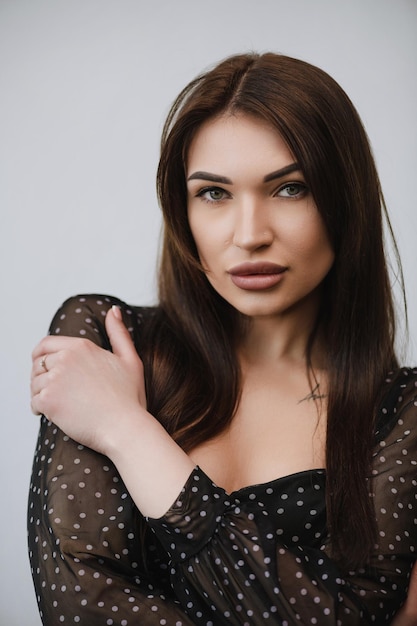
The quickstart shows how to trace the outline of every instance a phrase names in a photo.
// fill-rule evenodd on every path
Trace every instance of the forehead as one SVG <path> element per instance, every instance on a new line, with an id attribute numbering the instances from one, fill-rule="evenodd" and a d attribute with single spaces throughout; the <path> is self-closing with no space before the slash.
<path id="1" fill-rule="evenodd" d="M 294 157 L 280 133 L 270 124 L 253 116 L 241 114 L 234 115 L 226 114 L 208 120 L 202 124 L 191 141 L 187 156 L 186 163 L 187 175 L 194 169 L 221 168 L 233 168 L 239 165 L 250 166 L 261 165 L 270 166 L 278 168 L 294 161 Z"/>

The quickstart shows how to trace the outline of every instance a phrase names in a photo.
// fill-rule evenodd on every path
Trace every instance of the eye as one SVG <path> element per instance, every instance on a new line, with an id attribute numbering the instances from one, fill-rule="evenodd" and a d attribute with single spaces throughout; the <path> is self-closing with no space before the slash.
<path id="1" fill-rule="evenodd" d="M 195 196 L 200 198 L 209 203 L 215 203 L 221 201 L 231 196 L 224 189 L 217 187 L 206 187 L 200 190 Z"/>
<path id="2" fill-rule="evenodd" d="M 281 197 L 288 198 L 302 198 L 307 194 L 308 190 L 307 186 L 303 183 L 299 182 L 292 182 L 284 184 L 280 187 L 276 193 L 276 195 Z"/>

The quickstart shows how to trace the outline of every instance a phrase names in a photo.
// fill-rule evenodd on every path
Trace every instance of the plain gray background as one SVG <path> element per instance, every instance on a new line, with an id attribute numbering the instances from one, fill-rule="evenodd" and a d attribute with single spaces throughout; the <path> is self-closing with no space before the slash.
<path id="1" fill-rule="evenodd" d="M 26 501 L 32 459 L 39 420 L 30 413 L 28 384 L 31 348 L 46 331 L 53 312 L 67 296 L 82 292 L 110 293 L 136 304 L 152 303 L 154 296 L 154 270 L 159 233 L 159 211 L 155 199 L 154 182 L 160 131 L 170 103 L 185 83 L 206 67 L 228 55 L 249 50 L 281 52 L 310 61 L 328 71 L 348 92 L 363 118 L 372 143 L 403 260 L 409 301 L 410 339 L 407 361 L 416 363 L 417 307 L 415 284 L 417 218 L 415 185 L 417 176 L 417 1 L 409 0 L 199 0 L 0 0 L 0 161 L 1 347 L 0 376 L 3 422 L 1 455 L 0 626 L 40 626 L 26 553 Z"/>

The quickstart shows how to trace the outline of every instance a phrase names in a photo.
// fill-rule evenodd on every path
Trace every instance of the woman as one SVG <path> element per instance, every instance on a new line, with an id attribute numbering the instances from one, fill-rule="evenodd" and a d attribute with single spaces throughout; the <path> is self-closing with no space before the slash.
<path id="1" fill-rule="evenodd" d="M 128 624 L 389 624 L 404 601 L 415 552 L 417 370 L 399 368 L 394 349 L 394 311 L 383 245 L 382 194 L 367 138 L 354 107 L 339 86 L 324 72 L 304 62 L 275 54 L 233 56 L 191 83 L 175 101 L 164 130 L 157 183 L 165 223 L 157 308 L 130 307 L 112 297 L 94 296 L 73 297 L 57 312 L 48 335 L 33 352 L 32 410 L 43 415 L 38 449 L 35 457 L 29 515 L 30 555 L 43 623 Z"/>

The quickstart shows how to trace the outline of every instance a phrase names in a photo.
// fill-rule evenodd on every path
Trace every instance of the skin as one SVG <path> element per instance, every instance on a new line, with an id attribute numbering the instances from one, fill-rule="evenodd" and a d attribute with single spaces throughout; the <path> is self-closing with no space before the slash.
<path id="1" fill-rule="evenodd" d="M 238 349 L 243 379 L 242 396 L 231 427 L 218 437 L 202 444 L 191 452 L 192 458 L 219 484 L 229 491 L 300 471 L 324 466 L 325 427 L 326 423 L 325 402 L 319 408 L 313 403 L 299 403 L 311 392 L 305 365 L 305 350 L 311 327 L 315 320 L 320 299 L 320 285 L 333 264 L 334 256 L 323 222 L 292 154 L 279 134 L 270 126 L 251 117 L 226 115 L 210 120 L 201 126 L 190 147 L 187 164 L 188 218 L 201 262 L 214 289 L 251 322 Z M 279 267 L 276 284 L 262 288 L 264 276 L 257 274 L 260 262 Z M 321 364 L 322 346 L 317 342 L 314 353 L 315 373 L 323 394 L 326 387 L 326 373 Z M 247 286 L 248 275 L 236 285 L 231 272 L 247 263 L 245 271 L 255 271 Z"/>
<path id="2" fill-rule="evenodd" d="M 417 562 L 414 566 L 411 574 L 410 585 L 406 602 L 402 609 L 398 613 L 392 623 L 392 626 L 417 626 Z"/>
<path id="3" fill-rule="evenodd" d="M 189 151 L 187 172 L 188 202 L 188 218 L 197 249 L 208 279 L 216 291 L 235 308 L 259 325 L 266 318 L 273 319 L 273 323 L 280 326 L 279 333 L 288 345 L 296 340 L 294 328 L 302 317 L 308 321 L 314 320 L 319 299 L 318 287 L 333 264 L 334 256 L 323 222 L 305 183 L 303 175 L 294 158 L 281 136 L 267 124 L 249 117 L 226 115 L 207 122 L 199 129 Z M 278 285 L 268 289 L 250 290 L 234 285 L 229 271 L 244 262 L 270 262 L 285 268 Z M 219 177 L 229 183 L 211 182 L 210 178 Z"/>
<path id="4" fill-rule="evenodd" d="M 107 314 L 105 322 L 113 353 L 100 348 L 88 340 L 78 338 L 46 336 L 34 350 L 31 387 L 32 395 L 31 407 L 35 414 L 44 414 L 73 439 L 109 457 L 118 469 L 133 499 L 143 515 L 157 518 L 164 514 L 175 499 L 194 468 L 193 462 L 146 409 L 146 401 L 142 362 L 137 354 L 128 332 L 122 321 L 119 309 L 113 307 Z M 46 354 L 45 367 L 42 366 L 41 359 Z"/>
<path id="5" fill-rule="evenodd" d="M 325 349 L 319 338 L 314 346 L 312 358 L 315 379 L 320 385 L 320 399 L 306 399 L 311 392 L 305 361 L 306 344 L 320 301 L 320 285 L 331 267 L 334 257 L 322 220 L 291 153 L 278 133 L 265 124 L 252 118 L 227 116 L 209 121 L 199 129 L 190 147 L 187 164 L 188 210 L 189 221 L 202 264 L 213 287 L 249 321 L 238 350 L 243 384 L 241 400 L 232 425 L 220 436 L 199 446 L 187 454 L 176 444 L 147 409 L 142 365 L 116 306 L 107 313 L 106 326 L 113 352 L 106 351 L 84 339 L 53 336 L 45 337 L 34 350 L 31 387 L 33 413 L 45 415 L 73 439 L 109 457 L 120 473 L 134 501 L 145 516 L 160 517 L 167 511 L 197 463 L 218 484 L 229 491 L 300 471 L 325 466 L 326 386 Z M 267 262 L 279 267 L 277 282 L 262 288 L 264 277 L 254 276 L 255 289 L 229 272 L 247 262 Z M 408 603 L 395 622 L 395 626 L 412 626 L 417 609 L 411 598 L 417 596 L 417 582 L 415 574 Z M 222 184 L 207 179 L 207 174 L 222 177 Z M 276 176 L 271 174 L 289 167 L 295 170 Z"/>

